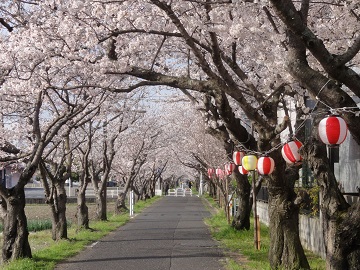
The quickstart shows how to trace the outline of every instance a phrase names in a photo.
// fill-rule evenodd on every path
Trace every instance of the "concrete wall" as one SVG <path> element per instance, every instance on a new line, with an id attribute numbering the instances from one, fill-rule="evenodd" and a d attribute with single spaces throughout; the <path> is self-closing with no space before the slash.
<path id="1" fill-rule="evenodd" d="M 340 145 L 339 154 L 339 162 L 337 165 L 335 162 L 335 175 L 337 179 L 340 183 L 342 187 L 342 191 L 346 193 L 355 193 L 360 192 L 356 189 L 360 187 L 360 178 L 359 180 L 360 172 L 360 147 L 352 138 L 351 134 L 349 134 L 343 144 Z"/>
<path id="2" fill-rule="evenodd" d="M 304 215 L 300 215 L 299 220 L 299 229 L 300 239 L 302 244 L 304 248 L 310 250 L 316 254 L 320 255 L 323 258 L 325 258 L 325 249 L 323 241 L 323 235 L 322 226 L 319 218 L 312 218 Z M 257 212 L 259 216 L 260 220 L 263 224 L 269 225 L 268 204 L 263 202 L 257 202 Z"/>

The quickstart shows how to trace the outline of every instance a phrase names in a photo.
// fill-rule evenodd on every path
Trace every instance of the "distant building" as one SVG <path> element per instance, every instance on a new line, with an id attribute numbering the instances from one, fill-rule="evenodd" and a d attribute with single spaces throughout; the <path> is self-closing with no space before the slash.
<path id="1" fill-rule="evenodd" d="M 23 165 L 21 164 L 7 164 L 9 165 L 4 165 L 1 167 L 0 168 L 0 183 L 3 187 L 7 188 L 11 188 L 15 186 L 18 182 L 21 174 L 21 172 L 23 169 Z"/>

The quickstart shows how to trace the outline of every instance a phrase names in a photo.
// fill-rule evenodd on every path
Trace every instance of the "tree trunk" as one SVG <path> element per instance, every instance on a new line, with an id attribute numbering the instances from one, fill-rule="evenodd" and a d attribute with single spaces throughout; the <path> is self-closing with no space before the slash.
<path id="1" fill-rule="evenodd" d="M 88 208 L 86 204 L 85 192 L 86 188 L 84 189 L 80 189 L 77 195 L 77 213 L 76 215 L 78 227 L 83 227 L 81 228 L 89 229 L 89 221 Z"/>
<path id="2" fill-rule="evenodd" d="M 126 206 L 126 193 L 124 192 L 119 194 L 115 204 L 115 212 L 116 214 L 120 214 L 123 213 L 123 212 L 128 210 L 128 208 Z"/>
<path id="3" fill-rule="evenodd" d="M 54 193 L 51 195 L 53 196 L 50 202 L 49 201 L 52 215 L 52 239 L 54 240 L 67 239 L 67 229 L 66 208 L 66 204 L 67 198 L 65 188 L 59 184 L 54 187 Z"/>
<path id="4" fill-rule="evenodd" d="M 316 140 L 312 139 L 305 146 L 303 153 L 308 162 L 321 189 L 320 198 L 321 202 L 322 222 L 326 255 L 326 267 L 331 270 L 350 269 L 358 269 L 360 262 L 360 221 L 359 202 L 351 207 L 347 204 L 339 189 L 334 176 L 329 167 L 325 145 L 320 145 Z M 303 84 L 313 96 L 319 96 L 319 89 L 322 89 L 320 99 L 330 106 L 335 107 L 350 107 L 357 106 L 351 98 L 338 86 L 332 83 L 328 83 L 328 78 L 323 75 L 309 66 L 306 57 L 306 50 L 303 43 L 300 38 L 292 34 L 289 30 L 289 56 L 288 65 L 290 74 Z M 357 142 L 359 141 L 359 130 L 355 114 L 348 114 L 344 113 L 343 116 L 345 118 L 350 130 Z"/>
<path id="5" fill-rule="evenodd" d="M 147 193 L 150 197 L 154 197 L 155 195 L 155 191 L 156 177 L 149 185 L 148 187 L 149 189 Z"/>
<path id="6" fill-rule="evenodd" d="M 25 213 L 25 196 L 24 189 L 16 187 L 8 190 L 9 194 L 7 198 L 2 197 L 2 201 L 1 206 L 3 221 L 3 239 L 2 258 L 3 262 L 5 262 L 20 258 L 26 257 L 31 258 L 32 256 L 31 250 L 28 239 L 29 232 L 27 226 L 27 219 Z"/>
<path id="7" fill-rule="evenodd" d="M 237 214 L 234 216 L 232 223 L 232 227 L 236 229 L 237 230 L 249 230 L 250 228 L 250 221 L 251 205 L 251 200 L 249 200 L 250 196 L 251 186 L 247 178 L 248 177 L 244 175 L 240 175 L 240 173 L 236 171 L 234 171 L 235 176 L 237 183 L 236 193 L 239 201 Z"/>
<path id="8" fill-rule="evenodd" d="M 360 261 L 360 202 L 355 203 L 350 207 L 339 190 L 334 174 L 331 172 L 325 146 L 313 139 L 305 145 L 305 152 L 311 168 L 318 183 L 321 188 L 320 197 L 320 206 L 322 217 L 322 222 L 326 255 L 326 269 L 332 270 L 351 269 L 359 269 Z"/>
<path id="9" fill-rule="evenodd" d="M 209 183 L 209 196 L 213 198 L 217 198 L 216 197 L 217 192 L 215 184 L 210 180 Z"/>
<path id="10" fill-rule="evenodd" d="M 309 265 L 300 241 L 298 224 L 299 222 L 299 206 L 294 203 L 296 196 L 294 189 L 295 180 L 298 179 L 298 172 L 297 168 L 288 168 L 285 170 L 285 161 L 281 158 L 281 154 L 277 152 L 277 156 L 272 157 L 277 161 L 277 168 L 273 174 L 275 174 L 272 179 L 268 181 L 269 201 L 269 230 L 270 238 L 269 261 L 272 269 L 284 268 L 285 269 L 310 269 Z M 285 171 L 285 175 L 281 174 Z"/>
<path id="11" fill-rule="evenodd" d="M 276 269 L 282 267 L 285 269 L 310 269 L 299 238 L 298 220 L 299 208 L 293 204 L 293 200 L 288 198 L 295 198 L 292 190 L 285 191 L 281 188 L 271 187 L 273 188 L 269 188 L 269 215 L 270 225 L 269 223 L 270 242 L 269 259 L 272 269 Z"/>
<path id="12" fill-rule="evenodd" d="M 100 192 L 96 194 L 96 211 L 97 219 L 100 220 L 106 221 L 107 219 L 107 199 L 106 190 L 107 192 L 106 186 L 104 189 L 100 191 L 100 188 L 99 190 Z"/>

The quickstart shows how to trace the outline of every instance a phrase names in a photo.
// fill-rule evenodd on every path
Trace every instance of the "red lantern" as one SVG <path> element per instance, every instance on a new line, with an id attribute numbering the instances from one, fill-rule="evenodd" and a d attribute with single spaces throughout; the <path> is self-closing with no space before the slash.
<path id="1" fill-rule="evenodd" d="M 211 168 L 208 168 L 208 172 L 207 170 L 208 174 L 208 177 L 211 178 L 212 178 L 213 174 L 215 173 L 215 169 Z"/>
<path id="2" fill-rule="evenodd" d="M 224 174 L 223 170 L 222 170 L 219 168 L 217 168 L 216 171 L 216 176 L 221 179 L 222 177 L 223 179 Z"/>
<path id="3" fill-rule="evenodd" d="M 275 167 L 275 163 L 273 159 L 271 157 L 265 156 L 266 157 L 261 157 L 258 159 L 257 166 L 258 173 L 263 175 L 267 175 L 272 173 Z"/>
<path id="4" fill-rule="evenodd" d="M 235 170 L 236 166 L 234 163 L 228 163 L 230 164 L 226 164 L 225 167 L 225 171 L 226 175 L 231 175 L 234 170 Z"/>
<path id="5" fill-rule="evenodd" d="M 238 168 L 240 173 L 244 175 L 247 175 L 248 173 L 249 172 L 245 169 L 244 168 L 243 166 L 239 166 Z"/>
<path id="6" fill-rule="evenodd" d="M 332 146 L 336 146 L 342 143 L 346 138 L 348 129 L 346 123 L 341 117 L 332 115 L 321 120 L 318 127 L 319 136 L 322 142 L 328 145 Z"/>
<path id="7" fill-rule="evenodd" d="M 288 142 L 284 145 L 281 152 L 283 157 L 287 163 L 293 164 L 298 162 L 302 160 L 302 158 L 299 152 L 299 150 L 303 145 L 300 141 L 296 140 Z"/>
<path id="8" fill-rule="evenodd" d="M 242 163 L 242 159 L 245 155 L 245 152 L 243 152 L 235 151 L 233 154 L 233 160 L 236 165 L 241 165 Z"/>

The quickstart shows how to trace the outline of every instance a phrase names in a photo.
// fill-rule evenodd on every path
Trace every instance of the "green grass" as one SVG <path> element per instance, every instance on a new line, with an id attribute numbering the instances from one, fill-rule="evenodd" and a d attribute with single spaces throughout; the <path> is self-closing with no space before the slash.
<path id="1" fill-rule="evenodd" d="M 206 193 L 202 196 L 210 203 L 210 205 L 214 208 L 218 208 L 218 203 L 210 196 Z"/>
<path id="2" fill-rule="evenodd" d="M 252 226 L 249 231 L 237 231 L 227 224 L 224 211 L 220 211 L 216 214 L 205 221 L 210 227 L 214 238 L 220 241 L 221 245 L 228 251 L 229 260 L 227 260 L 227 269 L 237 270 L 244 269 L 263 269 L 261 270 L 271 269 L 268 258 L 269 244 L 270 244 L 269 237 L 269 228 L 261 223 L 261 238 L 260 236 L 261 244 L 261 250 L 255 250 L 254 243 L 254 232 Z M 325 269 L 325 261 L 320 258 L 309 251 L 306 251 L 306 253 L 311 269 L 321 270 Z M 253 219 L 251 219 L 251 224 L 253 224 Z M 233 255 L 237 253 L 237 257 Z"/>
<path id="3" fill-rule="evenodd" d="M 51 229 L 52 228 L 52 224 L 51 220 L 28 220 L 27 225 L 28 223 L 28 230 L 34 232 Z"/>
<path id="4" fill-rule="evenodd" d="M 27 223 L 29 232 L 36 232 L 44 230 L 48 230 L 52 228 L 52 224 L 51 220 L 46 219 L 48 220 L 34 219 L 36 220 L 28 220 Z M 0 232 L 4 231 L 3 230 L 3 226 L 4 225 L 0 224 Z M 68 223 L 68 227 L 69 226 L 72 224 Z"/>
<path id="5" fill-rule="evenodd" d="M 52 270 L 58 262 L 75 255 L 79 252 L 84 249 L 84 247 L 108 234 L 108 233 L 125 224 L 129 219 L 129 213 L 125 213 L 120 215 L 109 215 L 108 221 L 95 221 L 90 223 L 91 230 L 77 230 L 76 226 L 70 227 L 68 231 L 68 239 L 54 242 L 51 238 L 51 234 L 50 231 L 43 231 L 35 233 L 31 233 L 29 237 L 30 244 L 32 248 L 33 255 L 33 259 L 19 259 L 2 266 L 0 269 L 5 270 L 18 270 L 22 269 L 31 270 Z M 135 204 L 134 209 L 135 214 L 138 213 L 147 206 L 148 206 L 162 197 L 155 197 L 146 201 L 140 201 Z M 43 248 L 45 242 L 46 248 Z"/>

